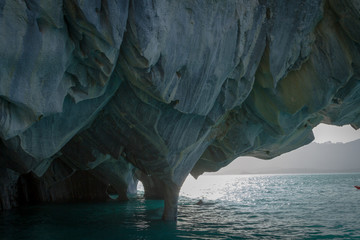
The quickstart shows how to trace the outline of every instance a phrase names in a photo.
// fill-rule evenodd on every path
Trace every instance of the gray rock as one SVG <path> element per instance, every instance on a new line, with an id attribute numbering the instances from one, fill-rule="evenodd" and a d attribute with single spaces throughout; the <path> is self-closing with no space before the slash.
<path id="1" fill-rule="evenodd" d="M 359 33 L 360 2 L 356 0 L 336 1 L 276 1 L 189 1 L 102 1 L 98 0 L 86 1 L 70 0 L 49 2 L 38 0 L 21 2 L 5 0 L 0 2 L 0 134 L 1 140 L 0 149 L 1 177 L 6 179 L 10 170 L 19 178 L 24 200 L 51 201 L 71 201 L 70 191 L 77 191 L 76 199 L 106 199 L 106 190 L 118 194 L 120 199 L 127 199 L 128 193 L 134 193 L 137 180 L 143 181 L 147 197 L 165 199 L 164 220 L 176 219 L 178 191 L 189 172 L 196 177 L 207 171 L 217 171 L 239 156 L 252 156 L 269 159 L 309 143 L 313 140 L 312 128 L 321 123 L 340 125 L 350 124 L 355 128 L 360 128 L 360 78 Z M 94 192 L 80 189 L 78 184 L 95 185 Z M 2 193 L 15 181 L 6 181 Z M 28 185 L 35 181 L 35 186 Z"/>

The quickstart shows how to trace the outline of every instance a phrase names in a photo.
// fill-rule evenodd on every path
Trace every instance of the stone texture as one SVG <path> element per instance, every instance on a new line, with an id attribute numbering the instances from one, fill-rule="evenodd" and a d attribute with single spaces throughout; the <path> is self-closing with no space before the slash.
<path id="1" fill-rule="evenodd" d="M 217 171 L 239 156 L 252 156 L 269 159 L 309 143 L 313 140 L 312 128 L 321 122 L 338 125 L 351 124 L 355 129 L 360 127 L 360 77 L 359 34 L 360 0 L 252 1 L 193 1 L 189 0 L 99 1 L 60 0 L 49 2 L 40 0 L 24 1 L 0 0 L 0 176 L 4 183 L 1 188 L 3 208 L 10 208 L 21 199 L 26 202 L 33 199 L 37 201 L 106 200 L 109 189 L 123 200 L 135 192 L 138 179 L 143 182 L 147 198 L 165 199 L 164 220 L 176 219 L 178 191 L 189 173 L 196 177 L 207 171 Z"/>
<path id="2" fill-rule="evenodd" d="M 18 202 L 18 191 L 17 182 L 19 177 L 18 173 L 9 169 L 0 168 L 0 210 L 4 210 L 9 209 L 13 207 L 17 207 L 19 203 Z"/>

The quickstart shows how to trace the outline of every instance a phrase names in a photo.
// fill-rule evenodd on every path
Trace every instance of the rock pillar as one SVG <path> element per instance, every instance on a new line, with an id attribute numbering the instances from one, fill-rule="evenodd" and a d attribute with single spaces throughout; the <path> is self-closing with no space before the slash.
<path id="1" fill-rule="evenodd" d="M 174 221 L 177 219 L 178 201 L 179 194 L 180 188 L 179 186 L 173 183 L 167 184 L 169 183 L 165 184 L 164 185 L 163 191 L 164 195 L 164 210 L 163 214 L 162 219 L 166 221 Z"/>
<path id="2" fill-rule="evenodd" d="M 18 191 L 17 187 L 17 183 L 19 176 L 19 174 L 9 169 L 1 168 L 0 169 L 0 210 L 4 210 L 9 209 L 18 205 L 17 199 Z"/>
<path id="3" fill-rule="evenodd" d="M 136 172 L 136 176 L 143 184 L 145 192 L 144 197 L 147 199 L 159 199 L 164 200 L 164 210 L 163 214 L 162 219 L 166 221 L 175 221 L 177 218 L 177 206 L 180 188 L 178 185 L 168 180 L 160 179 L 158 177 L 145 174 L 139 170 Z"/>

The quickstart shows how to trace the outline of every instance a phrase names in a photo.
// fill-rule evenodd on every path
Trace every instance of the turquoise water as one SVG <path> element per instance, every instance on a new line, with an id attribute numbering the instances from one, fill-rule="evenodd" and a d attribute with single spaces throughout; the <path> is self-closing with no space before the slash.
<path id="1" fill-rule="evenodd" d="M 160 220 L 162 212 L 163 201 L 146 201 L 141 198 L 135 199 L 125 203 L 73 204 L 49 205 L 26 207 L 5 212 L 0 214 L 0 239 L 360 239 L 360 190 L 355 189 L 353 185 L 360 185 L 360 174 L 274 175 L 202 176 L 197 180 L 188 177 L 183 186 L 179 203 L 179 215 L 177 223 L 167 223 Z M 201 198 L 205 204 L 195 205 Z"/>

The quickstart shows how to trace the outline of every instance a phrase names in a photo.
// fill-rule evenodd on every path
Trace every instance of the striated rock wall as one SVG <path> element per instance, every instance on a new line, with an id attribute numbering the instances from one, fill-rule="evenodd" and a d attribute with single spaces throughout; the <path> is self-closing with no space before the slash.
<path id="1" fill-rule="evenodd" d="M 312 128 L 321 122 L 339 125 L 350 124 L 355 128 L 360 127 L 360 57 L 359 52 L 360 30 L 360 0 L 250 1 L 229 0 L 225 1 L 165 1 L 159 0 L 127 1 L 123 0 L 101 1 L 58 0 L 50 2 L 39 0 L 16 1 L 4 0 L 0 3 L 0 157 L 1 201 L 3 209 L 34 199 L 38 201 L 106 200 L 109 187 L 123 199 L 135 192 L 138 179 L 144 183 L 147 198 L 165 198 L 164 219 L 175 219 L 178 190 L 189 173 L 196 177 L 207 171 L 216 171 L 239 156 L 252 156 L 269 159 L 309 143 L 313 140 Z"/>

